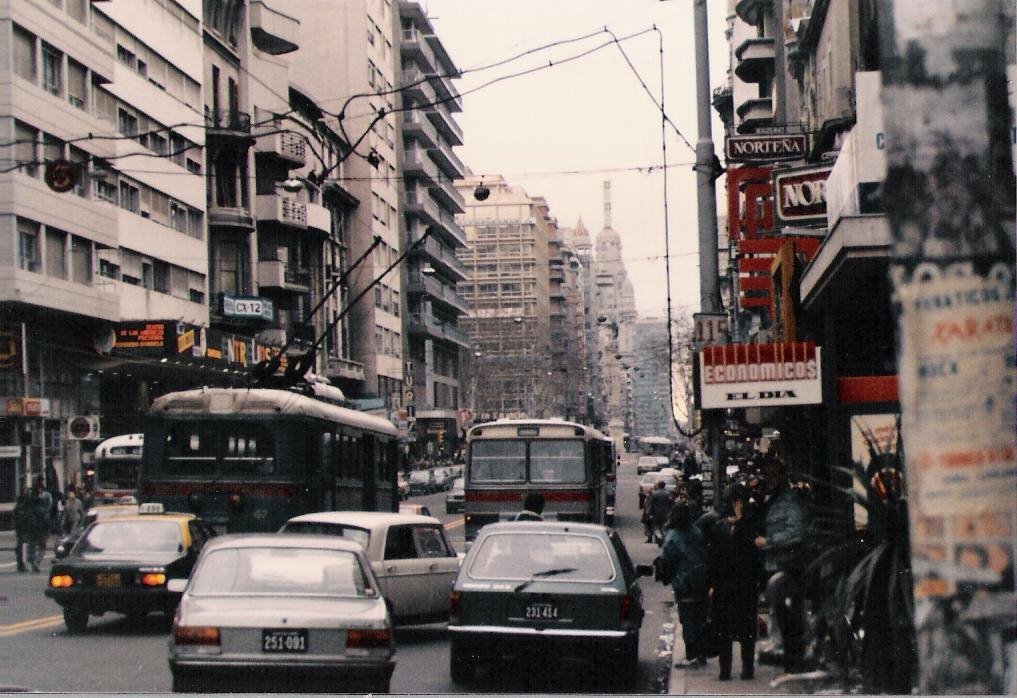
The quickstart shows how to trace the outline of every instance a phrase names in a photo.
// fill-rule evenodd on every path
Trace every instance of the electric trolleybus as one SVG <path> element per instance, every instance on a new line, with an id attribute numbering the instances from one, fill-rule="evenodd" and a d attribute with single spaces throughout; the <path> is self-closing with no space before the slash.
<path id="1" fill-rule="evenodd" d="M 205 388 L 167 394 L 155 400 L 146 419 L 140 486 L 141 502 L 161 502 L 167 511 L 195 512 L 222 532 L 275 532 L 292 516 L 312 512 L 336 510 L 398 511 L 397 430 L 389 421 L 290 390 L 270 389 Z"/>
<path id="2" fill-rule="evenodd" d="M 139 472 L 142 459 L 143 433 L 117 435 L 102 441 L 96 448 L 91 466 L 87 474 L 86 483 L 91 495 L 90 505 L 96 505 L 122 502 L 126 498 L 137 495 Z"/>
<path id="3" fill-rule="evenodd" d="M 532 491 L 540 492 L 545 499 L 544 516 L 549 519 L 610 524 L 613 518 L 613 483 L 615 475 L 614 445 L 611 439 L 593 428 L 565 420 L 500 420 L 475 426 L 466 434 L 465 499 L 465 538 L 471 541 L 485 524 L 512 517 L 521 510 L 525 496 Z"/>

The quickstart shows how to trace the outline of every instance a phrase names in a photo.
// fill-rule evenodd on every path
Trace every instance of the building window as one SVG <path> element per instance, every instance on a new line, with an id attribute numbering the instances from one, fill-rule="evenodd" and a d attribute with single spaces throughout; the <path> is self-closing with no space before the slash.
<path id="1" fill-rule="evenodd" d="M 60 95 L 62 91 L 62 69 L 63 57 L 62 53 L 43 41 L 42 46 L 43 88 L 54 95 Z"/>
<path id="2" fill-rule="evenodd" d="M 76 236 L 71 236 L 71 258 L 72 280 L 76 283 L 87 285 L 91 285 L 92 281 L 92 244 L 90 240 Z"/>
<path id="3" fill-rule="evenodd" d="M 75 193 L 80 197 L 87 198 L 88 194 L 88 188 L 87 184 L 89 180 L 88 174 L 89 174 L 88 164 L 90 159 L 88 153 L 74 146 L 69 146 L 69 158 L 71 162 L 77 165 L 77 179 L 75 187 Z"/>
<path id="4" fill-rule="evenodd" d="M 120 279 L 120 267 L 109 260 L 101 259 L 99 262 L 99 275 L 108 278 L 115 280 Z"/>
<path id="5" fill-rule="evenodd" d="M 134 136 L 138 131 L 138 121 L 137 117 L 122 108 L 118 109 L 118 129 L 123 135 Z"/>
<path id="6" fill-rule="evenodd" d="M 39 170 L 36 153 L 38 134 L 37 130 L 21 122 L 15 122 L 15 157 L 21 171 L 33 177 L 37 177 Z"/>
<path id="7" fill-rule="evenodd" d="M 152 266 L 153 280 L 153 287 L 155 291 L 162 293 L 170 293 L 170 265 L 166 262 L 155 260 Z"/>
<path id="8" fill-rule="evenodd" d="M 383 340 L 383 329 L 379 326 L 375 326 L 375 352 L 379 354 L 383 353 L 384 349 Z"/>
<path id="9" fill-rule="evenodd" d="M 66 0 L 66 11 L 74 19 L 83 24 L 87 24 L 88 16 L 87 8 L 88 4 L 88 0 Z"/>
<path id="10" fill-rule="evenodd" d="M 391 311 L 397 318 L 400 314 L 400 295 L 399 291 L 393 290 L 392 293 L 392 300 Z"/>
<path id="11" fill-rule="evenodd" d="M 120 181 L 119 186 L 119 203 L 120 207 L 136 213 L 139 212 L 139 206 L 140 202 L 139 189 L 125 181 Z"/>
<path id="12" fill-rule="evenodd" d="M 35 36 L 15 24 L 13 30 L 13 66 L 15 74 L 25 79 L 35 83 L 37 78 L 37 67 L 35 51 Z"/>
<path id="13" fill-rule="evenodd" d="M 248 294 L 247 263 L 247 247 L 244 243 L 232 241 L 221 241 L 218 246 L 218 256 L 216 273 L 219 286 L 219 291 L 236 295 L 244 295 Z"/>
<path id="14" fill-rule="evenodd" d="M 66 254 L 67 233 L 51 228 L 47 228 L 45 237 L 46 243 L 46 274 L 56 278 L 67 279 Z"/>
<path id="15" fill-rule="evenodd" d="M 382 286 L 378 285 L 374 287 L 375 303 L 375 307 L 379 309 L 383 307 L 383 297 Z"/>
<path id="16" fill-rule="evenodd" d="M 18 252 L 18 265 L 20 269 L 33 272 L 39 272 L 40 263 L 39 246 L 39 224 L 18 218 L 17 225 L 19 243 Z"/>
<path id="17" fill-rule="evenodd" d="M 88 107 L 87 91 L 88 84 L 88 78 L 87 69 L 82 65 L 71 59 L 68 59 L 68 84 L 67 95 L 69 103 L 78 108 L 86 111 Z"/>

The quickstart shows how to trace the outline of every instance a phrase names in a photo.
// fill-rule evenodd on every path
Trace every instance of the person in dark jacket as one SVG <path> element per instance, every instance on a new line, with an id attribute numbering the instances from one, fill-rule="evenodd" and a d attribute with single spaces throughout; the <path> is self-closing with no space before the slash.
<path id="1" fill-rule="evenodd" d="M 27 550 L 27 560 L 34 573 L 40 573 L 39 565 L 45 552 L 48 538 L 52 526 L 51 517 L 53 502 L 52 496 L 46 488 L 42 477 L 38 476 L 35 480 L 30 496 Z"/>
<path id="2" fill-rule="evenodd" d="M 668 520 L 672 507 L 673 501 L 671 495 L 667 492 L 665 482 L 661 480 L 656 483 L 655 488 L 646 499 L 646 507 L 644 521 L 647 537 L 646 542 L 656 542 L 661 545 L 664 537 L 663 529 Z"/>
<path id="3" fill-rule="evenodd" d="M 515 521 L 543 521 L 542 513 L 545 502 L 543 495 L 538 492 L 528 492 L 524 499 L 523 508 L 514 518 Z"/>
<path id="4" fill-rule="evenodd" d="M 744 488 L 736 487 L 725 493 L 728 497 L 731 515 L 716 521 L 710 560 L 712 596 L 711 616 L 720 641 L 719 650 L 720 680 L 731 679 L 732 655 L 732 642 L 739 642 L 741 653 L 741 679 L 746 680 L 753 679 L 758 607 L 758 581 L 761 570 L 761 554 L 754 541 L 755 533 L 752 520 L 747 515 L 748 497 Z"/>
<path id="5" fill-rule="evenodd" d="M 708 587 L 708 576 L 703 537 L 691 520 L 689 508 L 687 502 L 678 502 L 672 507 L 667 533 L 664 539 L 660 555 L 663 564 L 674 572 L 671 583 L 678 609 L 686 655 L 686 660 L 678 665 L 690 667 L 706 665 L 706 648 L 702 646 L 701 637 L 707 615 Z"/>
<path id="6" fill-rule="evenodd" d="M 33 519 L 31 492 L 26 489 L 21 492 L 17 499 L 13 512 L 13 521 L 15 537 L 15 552 L 18 572 L 27 572 L 26 558 L 29 541 L 33 533 L 32 527 Z"/>

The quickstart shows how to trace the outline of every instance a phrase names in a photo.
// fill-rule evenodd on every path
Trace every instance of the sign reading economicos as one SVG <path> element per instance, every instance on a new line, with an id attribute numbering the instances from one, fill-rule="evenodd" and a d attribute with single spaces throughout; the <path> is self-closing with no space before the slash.
<path id="1" fill-rule="evenodd" d="M 701 408 L 709 409 L 820 404 L 822 400 L 820 361 L 820 348 L 811 342 L 788 342 L 771 344 L 745 344 L 705 347 L 698 355 L 699 367 L 698 374 Z"/>

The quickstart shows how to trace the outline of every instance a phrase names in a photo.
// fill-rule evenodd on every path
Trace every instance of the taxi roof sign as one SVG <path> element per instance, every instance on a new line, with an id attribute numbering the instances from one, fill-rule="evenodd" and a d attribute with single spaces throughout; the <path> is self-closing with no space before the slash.
<path id="1" fill-rule="evenodd" d="M 140 514 L 161 514 L 165 513 L 164 504 L 157 502 L 148 502 L 140 505 L 138 512 Z"/>

